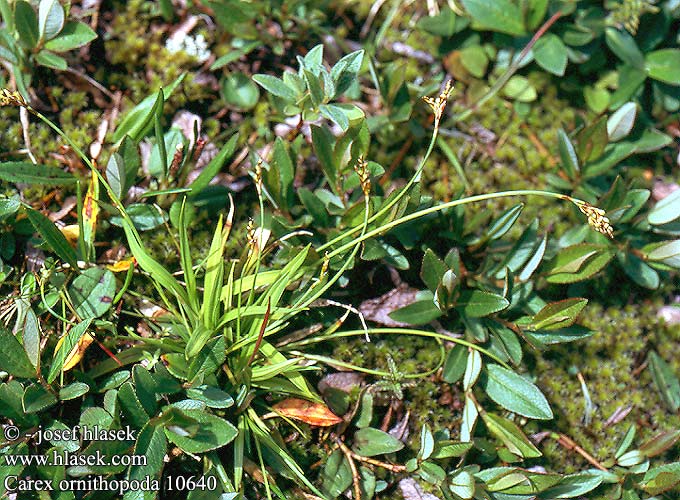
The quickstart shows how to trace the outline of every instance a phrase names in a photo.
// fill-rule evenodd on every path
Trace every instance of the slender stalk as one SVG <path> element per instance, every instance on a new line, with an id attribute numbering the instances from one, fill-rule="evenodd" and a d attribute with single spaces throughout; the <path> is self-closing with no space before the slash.
<path id="1" fill-rule="evenodd" d="M 499 77 L 486 94 L 485 94 L 473 105 L 462 112 L 454 116 L 454 121 L 462 121 L 466 119 L 500 91 L 519 68 L 520 64 L 541 36 L 562 16 L 562 12 L 558 11 L 545 22 L 534 35 L 527 45 L 522 50 L 518 58 L 515 58 L 504 73 Z"/>
<path id="2" fill-rule="evenodd" d="M 410 178 L 408 182 L 392 200 L 390 200 L 383 206 L 372 216 L 367 221 L 367 225 L 378 219 L 390 210 L 395 204 L 399 202 L 415 183 L 419 181 L 422 171 L 434 148 L 438 135 L 438 127 L 435 127 L 427 150 L 419 164 L 414 175 Z M 357 226 L 346 231 L 320 246 L 317 250 L 320 253 L 330 247 L 335 243 L 352 235 L 360 231 L 363 226 Z"/>
<path id="3" fill-rule="evenodd" d="M 505 362 L 489 351 L 475 344 L 460 338 L 435 332 L 423 330 L 403 328 L 375 328 L 369 330 L 369 334 L 374 335 L 388 334 L 409 335 L 432 338 L 462 345 L 474 349 L 501 364 L 508 369 L 509 367 Z M 334 333 L 330 335 L 313 337 L 289 344 L 289 347 L 297 348 L 346 337 L 352 337 L 366 334 L 363 329 L 361 330 L 352 330 Z M 406 375 L 404 378 L 417 378 L 417 375 Z"/>
<path id="4" fill-rule="evenodd" d="M 499 198 L 532 195 L 571 201 L 576 203 L 581 202 L 564 194 L 538 190 L 514 190 L 473 196 L 452 201 L 417 211 L 399 218 L 365 233 L 348 243 L 341 246 L 328 254 L 329 258 L 339 255 L 356 244 L 386 232 L 395 227 L 427 215 L 438 212 L 461 205 Z"/>

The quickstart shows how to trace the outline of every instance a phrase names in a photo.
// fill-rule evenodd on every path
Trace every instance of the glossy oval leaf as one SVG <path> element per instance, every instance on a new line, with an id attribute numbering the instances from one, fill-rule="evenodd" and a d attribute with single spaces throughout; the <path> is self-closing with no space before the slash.
<path id="1" fill-rule="evenodd" d="M 477 290 L 468 290 L 462 292 L 457 302 L 456 307 L 463 314 L 469 317 L 476 318 L 487 316 L 500 311 L 506 308 L 510 305 L 509 301 L 504 297 L 500 295 L 488 292 Z"/>
<path id="2" fill-rule="evenodd" d="M 184 410 L 183 413 L 187 416 L 197 421 L 199 425 L 195 433 L 188 435 L 180 435 L 169 428 L 165 428 L 165 433 L 167 438 L 181 449 L 189 453 L 201 453 L 222 447 L 234 440 L 239 431 L 229 422 L 221 418 L 201 410 Z"/>
<path id="3" fill-rule="evenodd" d="M 55 52 L 64 52 L 85 46 L 97 37 L 96 33 L 86 24 L 81 22 L 68 21 L 58 35 L 45 43 L 45 48 Z"/>
<path id="4" fill-rule="evenodd" d="M 534 57 L 537 64 L 547 71 L 558 76 L 563 76 L 568 62 L 566 46 L 558 36 L 551 33 L 548 33 L 539 39 L 534 46 L 533 51 Z"/>
<path id="5" fill-rule="evenodd" d="M 648 75 L 652 78 L 672 85 L 680 85 L 680 53 L 680 49 L 667 48 L 648 53 L 645 59 L 645 64 Z"/>
<path id="6" fill-rule="evenodd" d="M 553 418 L 553 413 L 545 397 L 537 387 L 526 379 L 512 371 L 495 364 L 488 364 L 486 368 L 487 374 L 485 388 L 488 396 L 504 408 L 510 411 L 530 418 L 546 420 Z"/>
<path id="7" fill-rule="evenodd" d="M 525 30 L 522 13 L 515 3 L 508 0 L 462 0 L 463 5 L 474 21 L 483 27 L 492 30 L 511 35 L 520 36 L 525 34 Z"/>
<path id="8" fill-rule="evenodd" d="M 355 433 L 352 448 L 354 452 L 362 456 L 368 457 L 396 452 L 400 450 L 404 447 L 404 443 L 391 435 L 378 429 L 368 427 L 359 430 Z"/>
<path id="9" fill-rule="evenodd" d="M 615 142 L 622 139 L 628 135 L 632 129 L 635 122 L 637 107 L 634 102 L 628 102 L 619 108 L 607 121 L 607 133 L 611 142 Z"/>
<path id="10" fill-rule="evenodd" d="M 647 219 L 650 224 L 655 225 L 662 225 L 680 218 L 680 189 L 673 192 L 664 198 L 657 202 L 653 209 L 649 212 Z"/>

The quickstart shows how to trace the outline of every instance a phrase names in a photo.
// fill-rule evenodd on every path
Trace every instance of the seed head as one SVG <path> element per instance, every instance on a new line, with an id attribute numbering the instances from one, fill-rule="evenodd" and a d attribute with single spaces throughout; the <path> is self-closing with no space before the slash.
<path id="1" fill-rule="evenodd" d="M 434 99 L 428 96 L 424 96 L 422 99 L 432 108 L 434 114 L 435 120 L 435 128 L 438 128 L 442 116 L 448 100 L 448 97 L 452 89 L 451 80 L 447 80 L 444 89 L 436 99 Z"/>
<path id="2" fill-rule="evenodd" d="M 258 194 L 258 196 L 262 196 L 262 181 L 263 183 L 262 174 L 262 159 L 259 159 L 255 167 L 255 174 L 254 178 L 255 184 Z"/>
<path id="3" fill-rule="evenodd" d="M 605 211 L 586 202 L 579 200 L 574 202 L 581 212 L 587 216 L 587 221 L 590 226 L 597 231 L 613 239 L 613 228 L 609 220 L 606 216 Z"/>
<path id="4" fill-rule="evenodd" d="M 354 167 L 355 171 L 359 177 L 360 182 L 363 193 L 365 197 L 369 196 L 371 187 L 370 174 L 368 167 L 368 162 L 366 162 L 362 155 L 357 159 L 357 163 Z"/>
<path id="5" fill-rule="evenodd" d="M 0 106 L 5 106 L 10 105 L 15 106 L 28 107 L 27 103 L 21 94 L 17 91 L 12 91 L 5 88 L 0 88 Z"/>

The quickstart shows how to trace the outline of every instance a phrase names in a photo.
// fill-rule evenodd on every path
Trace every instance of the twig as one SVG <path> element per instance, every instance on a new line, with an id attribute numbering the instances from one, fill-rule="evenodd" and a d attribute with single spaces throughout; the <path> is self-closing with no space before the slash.
<path id="1" fill-rule="evenodd" d="M 570 438 L 564 434 L 560 433 L 551 433 L 550 437 L 558 442 L 562 446 L 568 450 L 576 452 L 589 462 L 593 466 L 602 471 L 607 472 L 608 470 L 598 461 L 575 442 Z"/>
<path id="2" fill-rule="evenodd" d="M 37 164 L 37 161 L 33 154 L 31 150 L 31 143 L 29 129 L 28 110 L 24 107 L 20 107 L 19 111 L 20 117 L 20 121 L 22 126 L 23 136 L 24 143 L 26 147 L 26 152 L 33 164 Z"/>
<path id="3" fill-rule="evenodd" d="M 365 38 L 370 30 L 370 27 L 379 10 L 386 1 L 387 0 L 378 0 L 372 5 L 365 22 L 360 32 L 360 38 Z"/>
<path id="4" fill-rule="evenodd" d="M 349 464 L 352 476 L 353 488 L 353 496 L 355 500 L 361 500 L 361 490 L 360 477 L 356 465 L 354 461 L 353 453 L 336 435 L 335 441 L 339 448 L 345 456 Z"/>
<path id="5" fill-rule="evenodd" d="M 545 22 L 534 35 L 529 42 L 520 53 L 519 57 L 514 59 L 504 74 L 496 81 L 488 92 L 484 95 L 473 105 L 454 117 L 456 121 L 462 121 L 478 110 L 483 104 L 494 96 L 508 81 L 512 77 L 519 67 L 521 63 L 538 40 L 562 15 L 562 12 L 558 11 Z"/>

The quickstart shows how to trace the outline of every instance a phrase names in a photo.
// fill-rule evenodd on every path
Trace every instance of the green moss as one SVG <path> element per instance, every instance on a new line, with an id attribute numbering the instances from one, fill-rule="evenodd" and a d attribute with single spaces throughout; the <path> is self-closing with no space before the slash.
<path id="1" fill-rule="evenodd" d="M 132 102 L 137 103 L 145 97 L 159 88 L 170 84 L 184 72 L 189 73 L 185 79 L 182 92 L 175 92 L 169 100 L 171 109 L 176 109 L 190 101 L 200 100 L 208 97 L 205 88 L 194 81 L 194 74 L 199 64 L 195 58 L 182 51 L 172 53 L 165 48 L 166 33 L 154 26 L 153 3 L 142 0 L 133 0 L 118 4 L 111 29 L 105 41 L 106 53 L 111 64 L 120 67 L 120 71 L 115 71 L 109 75 L 100 74 L 100 78 L 107 78 L 110 85 L 127 90 Z"/>
<path id="2" fill-rule="evenodd" d="M 669 363 L 676 373 L 680 373 L 680 327 L 667 327 L 656 316 L 656 311 L 661 304 L 656 302 L 629 305 L 622 308 L 612 307 L 606 308 L 592 302 L 583 313 L 583 324 L 595 331 L 595 335 L 577 346 L 568 344 L 536 356 L 536 373 L 556 415 L 555 425 L 559 431 L 565 433 L 600 461 L 612 458 L 618 443 L 631 424 L 638 424 L 638 444 L 663 430 L 677 429 L 680 424 L 680 417 L 665 407 L 647 369 L 642 366 L 648 352 L 654 349 Z M 564 449 L 554 442 L 546 441 L 543 449 L 552 468 L 559 471 L 572 472 L 587 465 L 581 457 Z M 590 425 L 584 425 L 584 396 L 575 371 L 583 373 L 594 408 Z M 619 423 L 607 426 L 606 422 L 616 411 L 632 406 L 630 413 Z"/>

